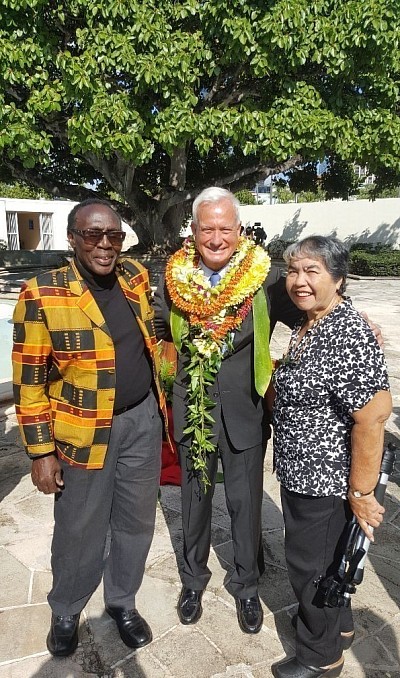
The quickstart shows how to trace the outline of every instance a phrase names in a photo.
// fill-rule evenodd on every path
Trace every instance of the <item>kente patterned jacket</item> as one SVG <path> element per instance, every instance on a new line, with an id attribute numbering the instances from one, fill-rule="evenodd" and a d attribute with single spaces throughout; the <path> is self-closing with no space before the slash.
<path id="1" fill-rule="evenodd" d="M 33 459 L 56 450 L 59 456 L 72 465 L 90 469 L 103 468 L 110 434 L 115 396 L 115 354 L 113 342 L 103 316 L 84 280 L 73 262 L 68 266 L 42 274 L 24 284 L 14 314 L 13 382 L 16 411 L 22 437 L 28 456 Z M 149 302 L 149 280 L 147 270 L 136 261 L 123 257 L 118 261 L 116 272 L 118 281 L 129 304 L 134 313 L 152 362 L 153 374 L 161 409 L 165 415 L 165 400 L 159 378 L 159 359 L 153 321 L 154 312 Z"/>

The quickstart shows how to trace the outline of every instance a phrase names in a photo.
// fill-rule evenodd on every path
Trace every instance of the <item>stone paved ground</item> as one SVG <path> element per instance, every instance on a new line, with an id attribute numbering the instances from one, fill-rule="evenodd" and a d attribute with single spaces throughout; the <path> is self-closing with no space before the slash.
<path id="1" fill-rule="evenodd" d="M 267 569 L 261 580 L 260 591 L 266 619 L 261 633 L 254 637 L 243 634 L 237 624 L 234 602 L 223 586 L 232 569 L 232 544 L 222 485 L 218 485 L 215 494 L 210 565 L 213 575 L 204 597 L 204 613 L 197 625 L 186 627 L 179 624 L 175 608 L 180 586 L 177 564 L 181 558 L 182 542 L 179 487 L 162 486 L 154 540 L 148 560 L 143 585 L 138 596 L 138 607 L 152 626 L 154 639 L 150 646 L 132 653 L 120 640 L 113 621 L 104 612 L 101 588 L 95 593 L 82 615 L 78 650 L 73 657 L 59 660 L 49 657 L 45 643 L 50 617 L 45 595 L 50 587 L 50 543 L 52 528 L 52 498 L 39 494 L 32 485 L 29 476 L 29 462 L 21 450 L 12 402 L 0 409 L 0 573 L 0 678 L 200 678 L 269 678 L 271 662 L 293 652 L 294 634 L 289 620 L 295 611 L 295 600 L 286 576 L 283 549 L 283 530 L 277 483 L 271 472 L 270 455 L 267 451 L 264 479 L 263 536 Z M 387 490 L 385 523 L 378 531 L 375 545 L 371 546 L 364 581 L 353 598 L 357 638 L 345 658 L 344 678 L 400 678 L 400 467 L 398 463 Z M 387 427 L 387 440 L 398 441 L 400 437 L 400 389 L 399 332 L 400 280 L 351 281 L 349 290 L 357 307 L 368 312 L 382 327 L 394 399 L 394 411 Z M 273 341 L 273 352 L 278 358 L 287 345 L 286 328 L 279 328 Z"/>

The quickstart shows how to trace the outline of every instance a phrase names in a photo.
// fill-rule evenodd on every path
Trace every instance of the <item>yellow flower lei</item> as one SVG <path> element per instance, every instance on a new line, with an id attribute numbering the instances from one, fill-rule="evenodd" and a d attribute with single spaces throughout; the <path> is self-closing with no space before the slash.
<path id="1" fill-rule="evenodd" d="M 191 236 L 185 242 L 182 248 L 171 257 L 166 267 L 166 284 L 170 297 L 182 320 L 181 331 L 177 348 L 185 347 L 191 358 L 185 367 L 190 379 L 188 390 L 189 404 L 185 433 L 190 434 L 192 442 L 191 451 L 192 467 L 205 491 L 210 483 L 206 471 L 207 455 L 215 450 L 209 425 L 214 422 L 209 412 L 215 405 L 208 396 L 206 391 L 214 382 L 223 358 L 232 348 L 232 332 L 238 329 L 251 308 L 253 297 L 264 281 L 272 264 L 266 251 L 246 238 L 239 238 L 237 250 L 233 255 L 221 280 L 215 287 L 211 286 L 203 271 L 199 266 L 199 255 L 196 250 L 194 241 Z"/>

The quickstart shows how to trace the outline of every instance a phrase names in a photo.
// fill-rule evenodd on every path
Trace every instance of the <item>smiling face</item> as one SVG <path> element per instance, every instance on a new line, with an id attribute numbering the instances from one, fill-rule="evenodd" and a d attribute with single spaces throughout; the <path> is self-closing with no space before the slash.
<path id="1" fill-rule="evenodd" d="M 209 268 L 215 271 L 218 271 L 228 264 L 237 247 L 240 234 L 240 226 L 234 206 L 229 199 L 223 199 L 217 202 L 204 202 L 199 205 L 197 213 L 197 224 L 192 223 L 192 230 L 195 240 L 195 244 L 203 262 Z"/>
<path id="2" fill-rule="evenodd" d="M 117 260 L 122 248 L 122 242 L 117 244 L 112 245 L 105 234 L 96 246 L 85 242 L 81 235 L 69 232 L 68 239 L 74 251 L 77 258 L 87 270 L 96 275 L 108 275 L 114 270 Z M 84 231 L 87 229 L 98 229 L 108 231 L 122 230 L 118 218 L 115 214 L 108 206 L 99 204 L 91 204 L 81 208 L 77 213 L 75 222 L 74 229 Z"/>
<path id="3" fill-rule="evenodd" d="M 288 272 L 286 280 L 286 286 L 289 296 L 298 308 L 306 312 L 309 319 L 316 319 L 324 315 L 326 311 L 330 308 L 332 304 L 341 299 L 341 297 L 338 293 L 342 280 L 334 281 L 331 275 L 326 268 L 322 260 L 305 255 L 291 258 L 288 265 Z"/>

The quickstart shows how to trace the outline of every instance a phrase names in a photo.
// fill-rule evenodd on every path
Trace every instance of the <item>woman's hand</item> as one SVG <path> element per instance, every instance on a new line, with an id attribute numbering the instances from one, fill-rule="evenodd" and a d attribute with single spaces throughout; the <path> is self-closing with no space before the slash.
<path id="1" fill-rule="evenodd" d="M 371 541 L 374 541 L 370 527 L 377 528 L 383 520 L 384 507 L 377 502 L 373 493 L 356 498 L 351 490 L 367 493 L 377 485 L 384 441 L 384 425 L 391 412 L 392 401 L 389 391 L 379 391 L 374 396 L 364 407 L 352 413 L 354 424 L 351 435 L 351 466 L 349 480 L 350 489 L 348 497 L 351 508 L 360 526 Z"/>
<path id="2" fill-rule="evenodd" d="M 369 318 L 366 312 L 361 312 L 360 315 L 365 319 L 373 333 L 377 342 L 382 349 L 384 348 L 384 341 L 383 336 L 381 330 L 382 329 L 371 320 Z"/>
<path id="3" fill-rule="evenodd" d="M 355 515 L 360 526 L 370 541 L 374 541 L 373 533 L 370 528 L 377 528 L 382 522 L 385 509 L 382 505 L 380 505 L 373 494 L 368 495 L 358 498 L 353 495 L 351 491 L 348 494 L 348 498 L 352 512 Z"/>

